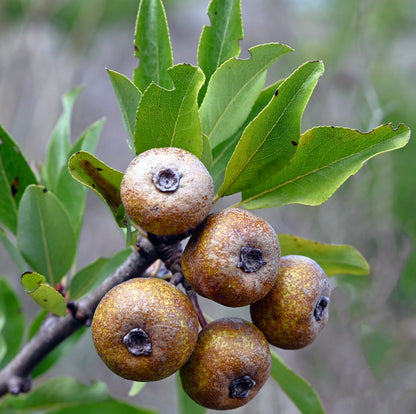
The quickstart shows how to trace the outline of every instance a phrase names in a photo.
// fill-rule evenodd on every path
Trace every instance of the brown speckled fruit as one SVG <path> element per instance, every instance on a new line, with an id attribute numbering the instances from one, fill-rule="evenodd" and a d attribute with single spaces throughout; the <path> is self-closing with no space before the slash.
<path id="1" fill-rule="evenodd" d="M 214 192 L 214 187 L 212 178 L 202 162 L 193 154 L 185 150 L 173 147 L 165 147 L 163 148 L 154 148 L 142 153 L 133 159 L 126 171 L 121 184 L 120 193 L 121 199 L 126 211 L 132 220 L 149 232 L 158 235 L 175 235 L 180 234 L 202 222 L 211 209 Z"/>
<path id="2" fill-rule="evenodd" d="M 313 260 L 304 256 L 291 255 L 282 257 L 280 271 L 276 283 L 268 294 L 261 300 L 251 305 L 250 310 L 252 321 L 265 335 L 270 344 L 286 349 L 297 349 L 305 347 L 314 341 L 326 324 L 328 319 L 328 310 L 330 291 L 330 286 L 327 276 L 319 265 Z"/>
<path id="3" fill-rule="evenodd" d="M 193 350 L 197 340 L 199 326 L 196 313 L 191 303 L 185 294 L 174 286 L 163 280 L 155 278 L 135 278 L 120 284 L 109 291 L 103 298 L 96 309 L 92 323 L 92 336 L 97 353 L 108 367 L 119 376 L 133 381 L 154 381 L 162 379 L 177 371 L 186 362 Z"/>
<path id="4" fill-rule="evenodd" d="M 184 276 L 196 292 L 223 305 L 232 307 L 245 306 L 259 300 L 267 294 L 275 282 L 278 274 L 280 261 L 280 245 L 275 231 L 265 220 L 245 210 L 234 208 L 230 208 L 209 216 L 193 234 L 184 251 L 182 261 Z"/>
<path id="5" fill-rule="evenodd" d="M 271 370 L 271 358 L 269 346 L 263 334 L 253 324 L 238 318 L 223 318 L 210 323 L 200 332 L 196 346 L 189 360 L 180 370 L 180 377 L 184 390 L 195 402 L 207 408 L 218 410 L 224 410 L 236 408 L 244 405 L 254 398 L 269 377 Z"/>

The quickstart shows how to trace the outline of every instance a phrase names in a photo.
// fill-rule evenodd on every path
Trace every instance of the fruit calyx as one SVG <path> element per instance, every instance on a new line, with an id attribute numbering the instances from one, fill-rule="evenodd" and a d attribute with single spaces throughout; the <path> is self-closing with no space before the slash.
<path id="1" fill-rule="evenodd" d="M 329 297 L 325 296 L 321 296 L 315 308 L 314 312 L 314 316 L 316 320 L 317 321 L 321 321 L 324 316 L 328 308 L 329 302 L 330 301 Z"/>
<path id="2" fill-rule="evenodd" d="M 157 172 L 153 177 L 153 181 L 157 189 L 162 192 L 175 192 L 179 187 L 181 177 L 181 173 L 171 168 L 167 168 Z"/>
<path id="3" fill-rule="evenodd" d="M 252 379 L 249 375 L 245 375 L 240 377 L 239 377 L 231 381 L 229 388 L 230 390 L 230 394 L 229 394 L 231 398 L 238 398 L 242 399 L 246 398 L 249 394 L 250 390 L 256 385 L 256 381 Z"/>
<path id="4" fill-rule="evenodd" d="M 151 355 L 152 351 L 152 344 L 150 339 L 147 333 L 143 329 L 139 328 L 134 328 L 125 335 L 123 339 L 123 343 L 131 354 L 136 356 L 145 355 Z"/>
<path id="5" fill-rule="evenodd" d="M 240 260 L 237 265 L 237 267 L 242 269 L 245 273 L 252 273 L 257 271 L 263 266 L 268 263 L 263 260 L 263 254 L 262 250 L 258 248 L 246 247 L 242 247 L 240 253 Z"/>

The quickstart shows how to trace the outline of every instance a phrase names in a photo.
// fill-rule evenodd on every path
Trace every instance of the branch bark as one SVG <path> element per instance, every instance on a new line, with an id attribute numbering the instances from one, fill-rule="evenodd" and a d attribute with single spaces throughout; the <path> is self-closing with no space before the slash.
<path id="1" fill-rule="evenodd" d="M 37 365 L 58 345 L 90 320 L 102 297 L 113 287 L 133 277 L 140 277 L 143 273 L 158 257 L 152 244 L 143 237 L 138 240 L 138 251 L 133 251 L 123 264 L 98 287 L 92 292 L 83 298 L 73 306 L 72 312 L 63 317 L 52 315 L 47 318 L 37 333 L 20 351 L 17 355 L 0 373 L 0 396 L 10 393 L 16 395 L 22 392 L 29 392 L 31 385 L 30 374 Z"/>

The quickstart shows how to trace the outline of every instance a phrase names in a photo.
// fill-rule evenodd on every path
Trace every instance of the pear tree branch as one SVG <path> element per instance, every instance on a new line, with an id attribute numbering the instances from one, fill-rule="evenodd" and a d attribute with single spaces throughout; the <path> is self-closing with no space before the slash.
<path id="1" fill-rule="evenodd" d="M 31 390 L 31 372 L 55 347 L 84 325 L 90 323 L 92 316 L 102 297 L 113 287 L 129 279 L 142 276 L 146 269 L 158 258 L 154 247 L 145 237 L 139 237 L 138 242 L 138 249 L 132 252 L 122 265 L 92 292 L 76 303 L 70 303 L 68 307 L 70 311 L 64 318 L 53 315 L 48 316 L 37 333 L 32 338 L 20 351 L 10 363 L 0 371 L 0 396 L 10 393 L 16 395 Z"/>

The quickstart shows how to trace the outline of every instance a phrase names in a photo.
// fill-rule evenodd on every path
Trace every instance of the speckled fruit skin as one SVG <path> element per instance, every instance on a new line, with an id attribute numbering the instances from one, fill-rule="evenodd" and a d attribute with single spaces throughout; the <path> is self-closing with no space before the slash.
<path id="1" fill-rule="evenodd" d="M 276 280 L 278 274 L 281 254 L 278 238 L 272 226 L 261 218 L 245 210 L 234 208 L 229 208 L 209 216 L 194 233 L 185 248 L 182 260 L 182 266 L 185 277 L 196 292 L 225 306 L 234 307 L 246 306 L 264 297 L 272 287 Z M 245 246 L 262 249 L 265 265 L 255 272 L 250 273 L 244 272 L 239 266 L 241 248 Z"/>
<path id="2" fill-rule="evenodd" d="M 162 148 L 154 148 L 142 153 L 133 159 L 126 170 L 121 184 L 120 193 L 121 199 L 126 211 L 132 220 L 149 232 L 158 235 L 175 235 L 180 234 L 202 222 L 210 211 L 214 194 L 214 186 L 212 178 L 202 162 L 193 154 L 185 150 L 173 147 L 164 147 Z M 179 187 L 176 191 L 168 192 L 163 192 L 157 189 L 152 178 L 159 172 L 169 168 L 178 171 L 181 177 Z"/>
<path id="3" fill-rule="evenodd" d="M 140 381 L 154 381 L 162 379 L 177 371 L 186 362 L 193 350 L 197 340 L 199 326 L 196 313 L 190 301 L 184 293 L 164 280 L 153 278 L 135 278 L 120 284 L 109 291 L 103 298 L 96 309 L 92 323 L 92 337 L 97 352 L 107 366 L 118 375 L 129 380 Z M 149 336 L 153 347 L 151 355 L 143 355 L 135 356 L 130 353 L 123 342 L 124 336 L 134 328 L 143 329 Z"/>
<path id="4" fill-rule="evenodd" d="M 224 410 L 236 408 L 246 404 L 255 397 L 270 375 L 271 369 L 271 358 L 269 346 L 264 336 L 254 325 L 242 319 L 236 318 L 223 318 L 210 323 L 200 332 L 197 344 L 189 360 L 180 370 L 180 377 L 184 390 L 195 402 L 207 408 L 218 410 Z M 229 386 L 232 381 L 248 374 L 256 383 L 249 391 L 246 398 L 231 398 Z"/>
<path id="5" fill-rule="evenodd" d="M 292 255 L 282 257 L 280 271 L 276 283 L 268 294 L 261 300 L 250 306 L 251 320 L 265 335 L 269 343 L 283 349 L 300 349 L 312 343 L 326 325 L 329 313 L 327 308 L 321 320 L 316 320 L 314 313 L 317 304 L 322 296 L 330 297 L 330 286 L 327 276 L 319 265 L 313 260 L 305 256 Z"/>

